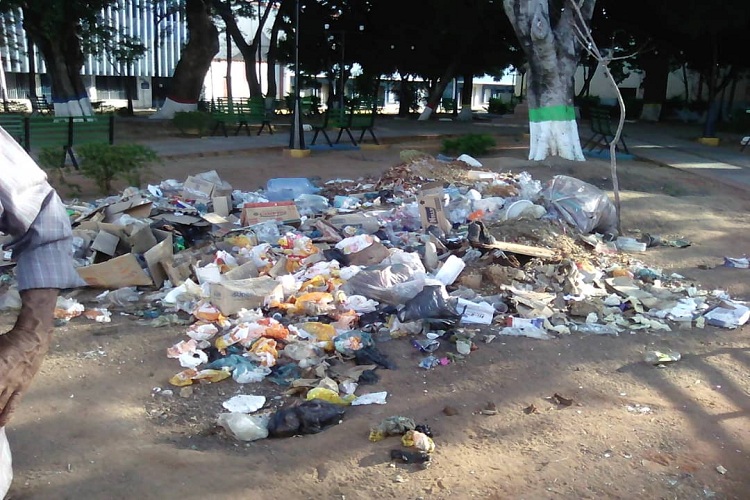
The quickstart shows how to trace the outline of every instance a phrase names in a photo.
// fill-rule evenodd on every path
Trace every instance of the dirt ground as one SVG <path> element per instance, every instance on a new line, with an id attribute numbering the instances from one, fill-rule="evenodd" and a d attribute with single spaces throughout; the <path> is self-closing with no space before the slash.
<path id="1" fill-rule="evenodd" d="M 11 498 L 136 498 L 367 499 L 528 498 L 747 498 L 750 490 L 750 354 L 749 327 L 736 330 L 682 330 L 611 337 L 573 335 L 550 341 L 505 337 L 480 346 L 465 361 L 427 371 L 416 366 L 421 356 L 403 338 L 380 345 L 397 365 L 396 370 L 380 370 L 383 379 L 370 390 L 388 390 L 387 405 L 349 408 L 342 423 L 317 435 L 240 444 L 217 431 L 212 418 L 222 410 L 218 402 L 237 393 L 279 393 L 271 384 L 241 386 L 231 381 L 197 387 L 189 397 L 153 395 L 179 367 L 165 356 L 165 349 L 184 336 L 182 327 L 146 328 L 122 315 L 106 326 L 80 318 L 57 329 L 52 350 L 9 427 L 16 476 Z M 620 162 L 624 229 L 687 238 L 694 244 L 684 249 L 659 247 L 642 254 L 643 262 L 682 274 L 707 289 L 723 289 L 740 299 L 750 299 L 750 271 L 718 267 L 724 255 L 740 256 L 750 251 L 748 194 L 679 171 L 636 161 Z M 305 160 L 289 160 L 274 152 L 168 162 L 154 169 L 151 179 L 184 178 L 187 174 L 213 169 L 237 188 L 252 189 L 277 176 L 355 177 L 379 172 L 396 163 L 401 148 L 418 148 L 437 153 L 437 142 L 420 142 L 371 151 L 318 153 Z M 390 415 L 405 415 L 430 425 L 438 448 L 430 468 L 390 464 L 389 449 L 400 447 L 396 437 L 374 444 L 367 440 L 369 427 Z M 608 189 L 610 185 L 608 162 L 594 161 L 578 164 L 558 160 L 531 167 L 519 143 L 507 138 L 484 165 L 496 170 L 528 171 L 541 181 L 564 172 Z M 684 359 L 662 370 L 641 362 L 645 350 L 677 349 Z M 574 400 L 573 406 L 559 406 L 548 399 L 556 392 Z M 482 414 L 488 403 L 496 405 L 497 415 Z M 12 314 L 2 314 L 2 327 L 12 324 Z M 531 403 L 539 409 L 535 415 L 523 412 Z M 458 411 L 446 416 L 447 405 Z M 288 399 L 271 400 L 278 406 Z"/>

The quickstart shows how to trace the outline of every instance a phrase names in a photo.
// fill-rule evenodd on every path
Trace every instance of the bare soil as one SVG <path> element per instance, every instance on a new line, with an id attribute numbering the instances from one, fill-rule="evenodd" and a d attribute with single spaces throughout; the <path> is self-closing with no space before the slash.
<path id="1" fill-rule="evenodd" d="M 403 338 L 380 344 L 398 366 L 396 370 L 378 370 L 383 379 L 370 390 L 388 390 L 388 405 L 348 408 L 344 422 L 317 435 L 244 444 L 227 437 L 212 423 L 224 399 L 238 393 L 282 395 L 271 383 L 241 386 L 232 381 L 196 386 L 190 395 L 154 396 L 153 388 L 168 388 L 167 380 L 179 367 L 165 356 L 165 349 L 184 336 L 184 327 L 145 328 L 127 316 L 117 316 L 106 326 L 80 317 L 57 329 L 52 349 L 9 427 L 16 476 L 11 498 L 142 498 L 362 499 L 383 498 L 747 498 L 750 487 L 750 379 L 750 326 L 732 331 L 711 328 L 607 337 L 574 335 L 547 341 L 502 337 L 489 344 L 483 344 L 464 361 L 428 371 L 416 367 L 421 356 Z M 724 255 L 740 256 L 750 250 L 747 194 L 680 171 L 635 161 L 620 162 L 624 229 L 685 238 L 694 242 L 689 248 L 656 247 L 639 256 L 647 264 L 682 274 L 707 289 L 725 289 L 738 298 L 750 299 L 750 271 L 720 267 Z M 355 177 L 379 173 L 398 162 L 399 149 L 416 148 L 437 153 L 437 142 L 420 142 L 371 151 L 318 153 L 307 159 L 290 160 L 275 152 L 170 161 L 153 169 L 151 181 L 214 169 L 237 188 L 252 189 L 277 176 Z M 370 427 L 390 415 L 403 415 L 431 425 L 437 447 L 432 466 L 391 465 L 389 450 L 400 446 L 397 437 L 373 444 L 367 440 Z M 607 189 L 611 186 L 608 162 L 592 161 L 580 164 L 558 160 L 531 166 L 513 140 L 505 140 L 484 165 L 499 171 L 528 171 L 540 181 L 559 173 L 572 175 Z M 642 362 L 643 352 L 652 349 L 675 349 L 684 355 L 681 361 L 661 370 Z M 572 406 L 561 406 L 551 399 L 555 392 L 573 400 Z M 0 320 L 8 328 L 14 317 L 6 312 Z M 270 402 L 278 406 L 292 399 L 282 396 Z M 491 402 L 498 413 L 482 412 Z M 85 196 L 95 194 L 84 184 Z M 533 404 L 537 413 L 524 412 Z"/>

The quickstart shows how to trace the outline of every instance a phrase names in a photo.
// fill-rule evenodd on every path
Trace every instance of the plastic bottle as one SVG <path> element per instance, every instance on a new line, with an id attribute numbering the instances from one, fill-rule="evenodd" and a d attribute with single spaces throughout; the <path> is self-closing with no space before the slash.
<path id="1" fill-rule="evenodd" d="M 645 252 L 646 250 L 647 244 L 636 240 L 634 238 L 622 237 L 618 237 L 615 244 L 618 250 L 625 252 Z"/>
<path id="2" fill-rule="evenodd" d="M 277 201 L 294 200 L 303 194 L 316 194 L 319 190 L 306 178 L 276 178 L 268 180 L 266 188 L 266 197 L 271 201 Z"/>

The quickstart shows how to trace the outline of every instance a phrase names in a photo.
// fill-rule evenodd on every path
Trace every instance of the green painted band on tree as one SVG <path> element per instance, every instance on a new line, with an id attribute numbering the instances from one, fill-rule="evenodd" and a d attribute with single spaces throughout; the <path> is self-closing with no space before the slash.
<path id="1" fill-rule="evenodd" d="M 562 121 L 568 121 L 575 120 L 575 110 L 573 106 L 559 105 L 561 106 L 551 106 L 539 108 L 529 109 L 529 116 L 530 122 Z"/>

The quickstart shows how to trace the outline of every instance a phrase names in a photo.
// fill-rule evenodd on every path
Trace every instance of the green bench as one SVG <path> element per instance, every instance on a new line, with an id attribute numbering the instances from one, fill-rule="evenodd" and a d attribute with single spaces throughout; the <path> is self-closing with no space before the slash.
<path id="1" fill-rule="evenodd" d="M 348 113 L 343 116 L 339 115 L 330 120 L 331 124 L 334 128 L 339 128 L 339 132 L 336 141 L 336 145 L 340 142 L 342 135 L 346 132 L 350 139 L 352 144 L 356 146 L 364 141 L 365 134 L 369 132 L 375 144 L 380 144 L 374 133 L 373 129 L 375 121 L 375 114 L 372 110 L 365 112 L 360 112 Z M 356 140 L 351 131 L 360 131 L 359 140 Z"/>
<path id="2" fill-rule="evenodd" d="M 274 133 L 271 121 L 274 112 L 266 107 L 265 99 L 261 98 L 246 98 L 226 99 L 220 98 L 212 101 L 211 108 L 211 114 L 214 121 L 214 127 L 211 135 L 215 135 L 220 129 L 224 136 L 228 138 L 227 125 L 229 124 L 237 126 L 234 135 L 237 136 L 242 129 L 245 128 L 247 135 L 250 135 L 250 125 L 260 125 L 257 135 L 260 135 L 267 126 L 270 135 Z"/>
<path id="3" fill-rule="evenodd" d="M 588 149 L 589 145 L 593 146 L 599 146 L 602 151 L 614 140 L 616 128 L 613 129 L 610 113 L 608 109 L 595 107 L 590 109 L 591 115 L 590 124 L 592 135 L 583 146 L 583 149 Z M 630 154 L 622 134 L 618 142 L 622 144 L 625 153 Z M 619 150 L 619 146 L 615 145 L 616 149 Z"/>
<path id="4" fill-rule="evenodd" d="M 24 120 L 25 116 L 20 114 L 0 114 L 0 126 L 20 144 L 23 144 L 24 132 Z"/>

